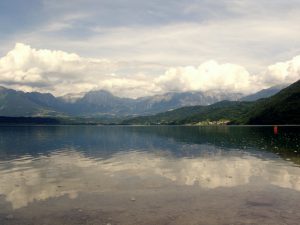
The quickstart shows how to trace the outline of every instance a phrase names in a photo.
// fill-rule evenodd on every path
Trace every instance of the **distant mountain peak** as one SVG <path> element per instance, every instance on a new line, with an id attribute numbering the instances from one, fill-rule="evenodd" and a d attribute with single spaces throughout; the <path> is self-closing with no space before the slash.
<path id="1" fill-rule="evenodd" d="M 112 93 L 106 90 L 101 89 L 99 90 L 93 90 L 86 93 L 86 95 L 103 95 L 110 96 L 114 96 Z"/>
<path id="2" fill-rule="evenodd" d="M 240 99 L 242 101 L 255 101 L 259 99 L 266 98 L 270 97 L 276 94 L 282 90 L 283 89 L 289 86 L 289 84 L 281 84 L 279 85 L 273 86 L 269 88 L 263 89 L 255 93 L 245 96 Z"/>
<path id="3" fill-rule="evenodd" d="M 8 89 L 2 86 L 0 86 L 0 91 L 3 90 L 8 90 Z"/>
<path id="4" fill-rule="evenodd" d="M 124 98 L 116 96 L 107 90 L 94 90 L 84 93 L 72 93 L 60 97 L 56 97 L 49 93 L 30 92 L 26 93 L 21 91 L 16 91 L 12 89 L 8 89 L 4 87 L 0 87 L 0 100 L 2 99 L 2 108 L 5 108 L 5 112 L 0 110 L 0 115 L 10 115 L 10 112 L 14 112 L 14 115 L 31 115 L 32 112 L 35 116 L 37 112 L 41 113 L 55 112 L 59 115 L 82 116 L 100 116 L 105 114 L 108 115 L 120 116 L 139 115 L 149 115 L 174 109 L 187 106 L 208 105 L 225 100 L 238 101 L 243 95 L 240 93 L 230 93 L 225 91 L 219 90 L 203 92 L 201 91 L 174 92 L 169 92 L 162 94 L 134 99 L 124 97 Z"/>
<path id="5" fill-rule="evenodd" d="M 126 119 L 121 123 L 126 124 L 138 124 L 147 125 L 151 124 L 155 125 L 162 124 L 176 125 L 189 124 L 199 125 L 220 124 L 224 124 L 224 122 L 234 124 L 263 124 L 267 125 L 282 124 L 287 124 L 291 125 L 300 124 L 300 118 L 299 114 L 300 108 L 300 80 L 299 80 L 280 91 L 273 96 L 252 102 L 240 101 L 232 101 L 224 100 L 208 106 L 197 106 L 183 107 L 148 116 L 139 116 L 132 118 Z"/>
<path id="6" fill-rule="evenodd" d="M 87 92 L 82 92 L 78 93 L 69 93 L 59 97 L 62 101 L 69 103 L 74 103 L 78 100 L 84 97 L 85 96 Z"/>

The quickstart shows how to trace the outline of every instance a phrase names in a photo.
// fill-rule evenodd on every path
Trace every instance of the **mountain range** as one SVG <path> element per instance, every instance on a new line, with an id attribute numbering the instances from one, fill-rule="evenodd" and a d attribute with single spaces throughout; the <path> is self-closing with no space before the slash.
<path id="1" fill-rule="evenodd" d="M 86 93 L 73 95 L 72 93 L 61 97 L 56 97 L 49 93 L 29 92 L 16 91 L 16 90 L 0 87 L 0 116 L 29 116 L 34 117 L 38 116 L 45 117 L 53 116 L 55 117 L 60 116 L 97 117 L 120 117 L 138 115 L 149 115 L 174 109 L 186 106 L 201 105 L 207 105 L 227 99 L 230 100 L 239 100 L 243 95 L 239 93 L 211 92 L 184 92 L 180 93 L 176 92 L 171 92 L 159 95 L 139 98 L 135 99 L 118 97 L 105 90 L 91 91 Z"/>
<path id="2" fill-rule="evenodd" d="M 206 106 L 196 106 L 184 107 L 174 110 L 150 116 L 145 116 L 137 117 L 126 120 L 123 121 L 123 124 L 170 124 L 174 125 L 189 124 L 197 124 L 201 125 L 212 124 L 285 124 L 300 124 L 300 80 L 283 89 L 273 96 L 266 98 L 262 98 L 255 101 L 222 101 Z"/>
<path id="3" fill-rule="evenodd" d="M 76 94 L 70 94 L 60 97 L 56 97 L 49 93 L 29 92 L 17 91 L 12 89 L 8 89 L 4 87 L 0 87 L 0 116 L 5 117 L 27 117 L 80 118 L 123 118 L 154 115 L 160 113 L 159 115 L 166 115 L 166 120 L 174 119 L 174 115 L 179 107 L 180 117 L 183 111 L 188 110 L 185 114 L 190 115 L 194 114 L 188 111 L 196 109 L 196 112 L 203 110 L 206 112 L 209 108 L 209 115 L 214 115 L 222 109 L 223 111 L 234 106 L 239 114 L 244 110 L 249 110 L 245 106 L 258 99 L 264 98 L 279 92 L 285 86 L 277 86 L 269 88 L 248 96 L 244 96 L 239 93 L 231 93 L 218 91 L 202 92 L 171 92 L 163 94 L 139 98 L 135 99 L 118 97 L 105 90 L 99 90 Z M 245 102 L 250 100 L 250 103 Z"/>

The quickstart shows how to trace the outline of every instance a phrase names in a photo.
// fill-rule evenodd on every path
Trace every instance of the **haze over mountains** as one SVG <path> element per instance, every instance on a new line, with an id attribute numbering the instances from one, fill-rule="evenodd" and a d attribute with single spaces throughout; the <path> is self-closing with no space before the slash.
<path id="1" fill-rule="evenodd" d="M 56 97 L 49 93 L 29 92 L 24 92 L 0 87 L 0 116 L 11 116 L 15 117 L 22 116 L 50 116 L 54 117 L 59 116 L 97 117 L 121 117 L 128 116 L 149 115 L 167 111 L 187 106 L 206 105 L 210 105 L 217 102 L 225 100 L 235 101 L 239 100 L 252 101 L 269 96 L 276 93 L 281 90 L 284 86 L 275 86 L 261 91 L 255 94 L 248 96 L 244 96 L 240 93 L 231 93 L 219 91 L 201 92 L 171 92 L 159 95 L 139 98 L 135 99 L 118 97 L 105 90 L 91 91 L 86 93 L 70 94 L 60 97 Z"/>
<path id="2" fill-rule="evenodd" d="M 207 106 L 196 106 L 184 107 L 174 110 L 150 116 L 145 116 L 137 117 L 123 121 L 124 124 L 155 125 L 159 124 L 174 125 L 196 124 L 200 125 L 221 124 L 265 124 L 263 125 L 272 124 L 300 124 L 300 80 L 283 89 L 271 97 L 259 99 L 255 101 L 223 101 Z M 266 91 L 262 91 L 257 96 L 263 93 L 269 93 Z"/>
<path id="3" fill-rule="evenodd" d="M 208 105 L 225 99 L 232 100 L 237 100 L 243 95 L 239 93 L 209 92 L 205 93 L 201 92 L 166 93 L 166 94 L 152 96 L 135 99 L 118 97 L 111 94 L 110 92 L 102 90 L 88 92 L 80 96 L 69 95 L 61 97 L 55 97 L 51 94 L 47 93 L 31 92 L 27 93 L 1 87 L 0 92 L 0 115 L 3 116 L 106 116 L 115 116 L 138 115 L 152 114 L 178 108 L 183 106 L 202 105 Z"/>

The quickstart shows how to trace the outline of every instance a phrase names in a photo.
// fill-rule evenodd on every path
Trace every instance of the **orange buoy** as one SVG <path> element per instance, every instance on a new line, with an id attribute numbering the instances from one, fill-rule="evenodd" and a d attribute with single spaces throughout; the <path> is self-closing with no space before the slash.
<path id="1" fill-rule="evenodd" d="M 274 126 L 274 134 L 277 135 L 278 133 L 278 127 L 276 126 Z"/>

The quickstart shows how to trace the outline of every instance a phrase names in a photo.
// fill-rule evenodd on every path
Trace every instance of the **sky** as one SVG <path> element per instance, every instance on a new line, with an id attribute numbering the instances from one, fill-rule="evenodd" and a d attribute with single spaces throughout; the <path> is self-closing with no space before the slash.
<path id="1" fill-rule="evenodd" d="M 119 96 L 133 98 L 173 91 L 220 91 L 250 93 L 275 85 L 294 82 L 300 78 L 300 0 L 163 0 L 25 0 L 0 0 L 0 85 L 18 90 L 48 92 L 58 96 L 68 93 L 77 93 L 100 89 L 105 89 Z"/>

